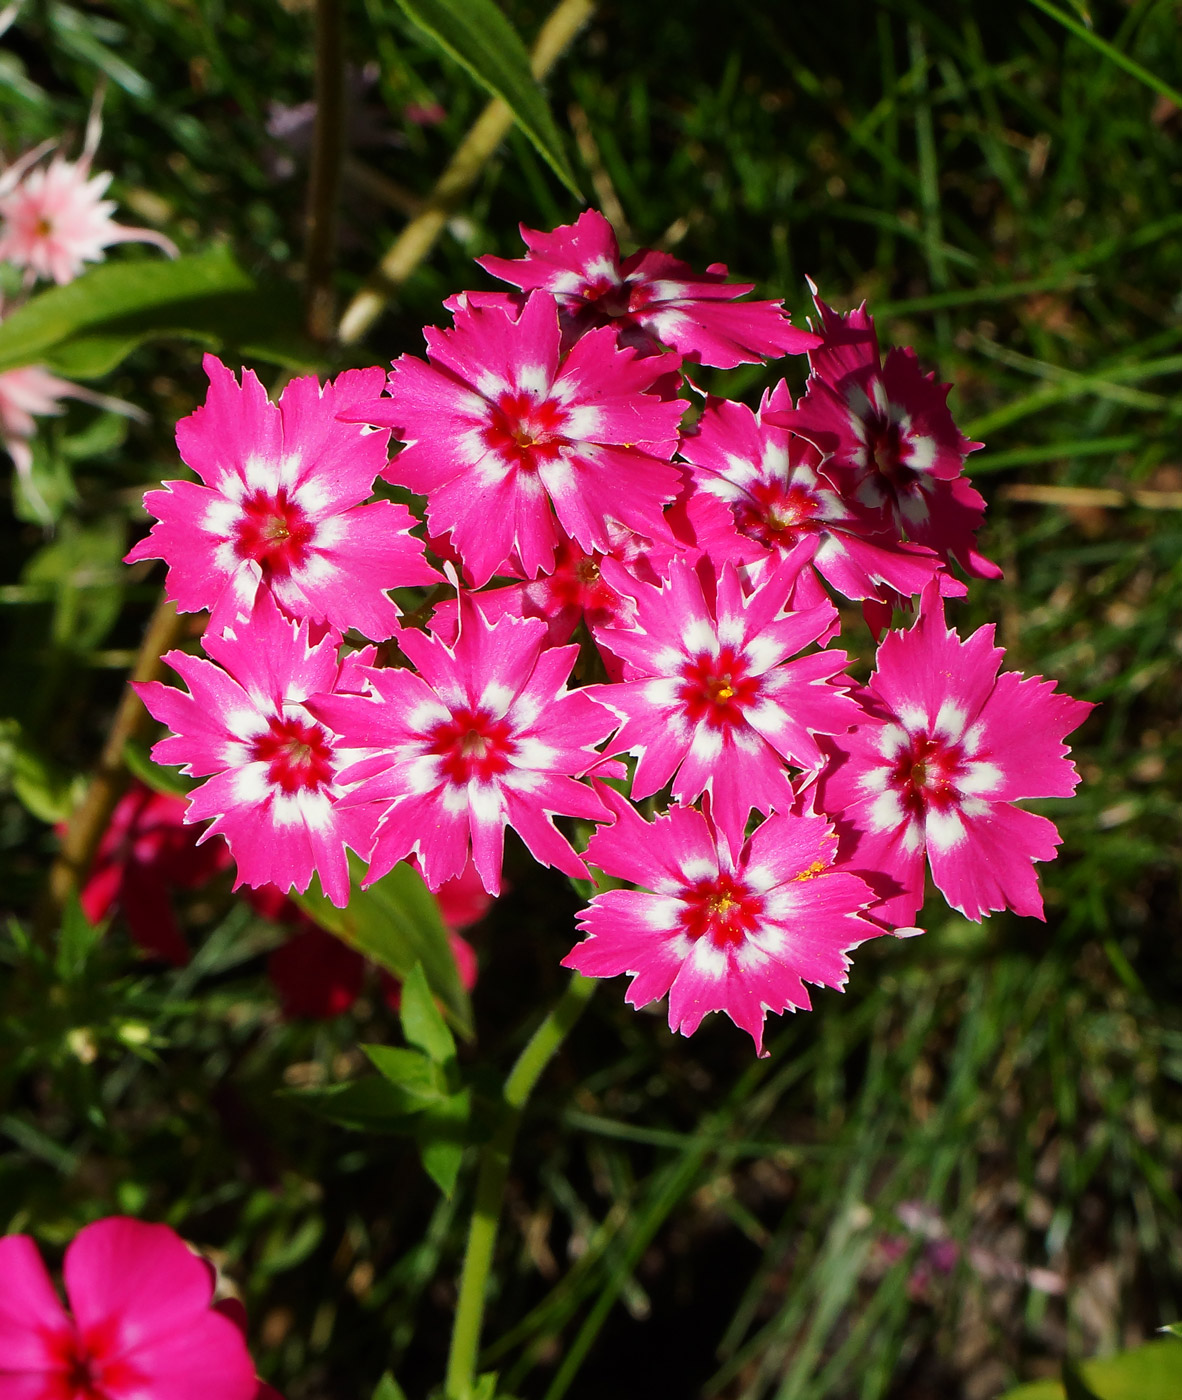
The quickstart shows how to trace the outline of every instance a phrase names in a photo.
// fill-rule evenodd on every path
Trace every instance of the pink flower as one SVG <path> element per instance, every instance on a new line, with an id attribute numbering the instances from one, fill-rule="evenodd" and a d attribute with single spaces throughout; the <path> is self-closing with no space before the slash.
<path id="1" fill-rule="evenodd" d="M 945 623 L 942 601 L 931 588 L 925 593 L 919 620 L 910 630 L 889 633 L 878 649 L 877 668 L 866 689 L 866 715 L 852 733 L 826 741 L 836 760 L 821 776 L 819 806 L 838 817 L 850 863 L 885 897 L 873 914 L 893 924 L 910 925 L 923 901 L 925 849 L 935 882 L 952 906 L 974 921 L 1007 905 L 1019 914 L 1043 917 L 1033 862 L 1052 859 L 1060 839 L 1052 822 L 1012 805 L 1021 798 L 1070 797 L 1079 781 L 1062 739 L 1082 722 L 1093 706 L 1056 693 L 1054 682 L 997 670 L 1005 653 L 993 645 L 994 627 L 984 626 L 963 642 Z"/>
<path id="2" fill-rule="evenodd" d="M 360 688 L 366 664 L 375 656 L 372 647 L 338 662 L 339 634 L 330 632 L 313 645 L 308 624 L 287 621 L 264 592 L 250 616 L 220 637 L 208 631 L 202 643 L 213 662 L 173 650 L 163 658 L 189 686 L 189 693 L 155 682 L 135 686 L 150 713 L 173 731 L 153 747 L 152 756 L 160 764 L 182 764 L 184 773 L 210 779 L 191 793 L 186 822 L 214 819 L 201 840 L 222 833 L 239 867 L 235 886 L 272 883 L 305 891 L 315 870 L 328 897 L 340 908 L 348 902 L 349 876 L 345 847 L 364 854 L 372 840 L 372 823 L 362 809 L 341 807 L 341 770 L 363 755 L 320 724 L 305 703 L 309 697 Z"/>
<path id="3" fill-rule="evenodd" d="M 67 397 L 87 397 L 85 393 L 69 382 L 51 374 L 40 366 L 27 366 L 0 373 L 0 442 L 11 457 L 19 475 L 28 482 L 32 466 L 32 452 L 29 444 L 36 431 L 35 417 L 56 416 L 62 412 L 60 400 Z"/>
<path id="4" fill-rule="evenodd" d="M 886 587 L 906 596 L 919 593 L 940 567 L 939 556 L 925 547 L 900 542 L 897 531 L 877 512 L 844 495 L 827 474 L 827 462 L 810 442 L 774 424 L 774 418 L 793 409 L 788 387 L 782 380 L 754 413 L 743 404 L 710 399 L 693 433 L 683 438 L 679 454 L 693 464 L 694 485 L 728 504 L 735 529 L 774 562 L 800 546 L 808 551 L 812 565 L 840 594 L 852 599 L 880 598 Z"/>
<path id="5" fill-rule="evenodd" d="M 713 822 L 695 808 L 674 807 L 648 825 L 622 797 L 605 787 L 601 794 L 617 820 L 593 835 L 586 858 L 608 875 L 643 887 L 639 890 L 611 890 L 597 895 L 580 917 L 580 928 L 589 935 L 562 962 L 591 977 L 632 976 L 626 1000 L 639 1008 L 669 993 L 669 1029 L 691 1035 L 708 1012 L 721 1010 L 752 1037 L 761 1056 L 765 1013 L 811 1006 L 804 981 L 839 988 L 846 982 L 847 951 L 882 931 L 861 916 L 873 896 L 861 878 L 834 868 L 837 841 L 824 817 L 778 813 L 768 818 L 744 844 L 741 835 L 723 836 Z"/>
<path id="6" fill-rule="evenodd" d="M 80 892 L 80 902 L 88 919 L 96 924 L 118 905 L 136 942 L 147 951 L 178 966 L 188 963 L 189 951 L 168 896 L 171 888 L 197 889 L 230 863 L 230 855 L 221 839 L 199 845 L 199 833 L 184 822 L 187 805 L 185 798 L 153 792 L 138 781 L 119 801 L 101 840 L 89 875 Z"/>
<path id="7" fill-rule="evenodd" d="M 614 231 L 604 215 L 588 209 L 573 223 L 547 233 L 520 228 L 529 252 L 525 258 L 512 260 L 489 256 L 477 260 L 489 273 L 526 291 L 543 288 L 558 300 L 569 340 L 593 328 L 610 325 L 620 331 L 622 341 L 650 354 L 666 345 L 707 365 L 725 368 L 806 351 L 820 342 L 816 336 L 793 327 L 779 302 L 732 303 L 753 289 L 753 284 L 727 283 L 727 266 L 713 263 L 704 274 L 697 274 L 685 263 L 661 251 L 643 250 L 622 260 Z"/>
<path id="8" fill-rule="evenodd" d="M 254 1400 L 259 1386 L 243 1336 L 233 1320 L 211 1306 L 214 1271 L 168 1227 L 115 1216 L 84 1227 L 66 1249 L 63 1276 L 70 1312 L 62 1306 L 32 1238 L 20 1234 L 0 1238 L 0 1396 L 7 1400 Z"/>
<path id="9" fill-rule="evenodd" d="M 653 794 L 673 779 L 672 796 L 685 803 L 709 791 L 715 817 L 727 832 L 741 832 L 752 807 L 764 813 L 792 806 L 794 796 L 784 766 L 787 761 L 809 769 L 822 761 L 814 734 L 842 732 L 858 717 L 858 707 L 843 694 L 839 677 L 847 660 L 845 652 L 824 651 L 792 661 L 787 660 L 828 632 L 835 612 L 828 602 L 796 613 L 785 611 L 800 565 L 789 559 L 745 596 L 737 568 L 727 563 L 709 596 L 696 570 L 679 561 L 672 564 L 668 583 L 660 588 L 635 583 L 636 619 L 631 630 L 602 629 L 595 640 L 625 663 L 623 683 L 589 688 L 593 696 L 625 721 L 609 749 L 614 753 L 629 750 L 639 756 L 631 790 L 636 800 Z"/>
<path id="10" fill-rule="evenodd" d="M 546 648 L 546 626 L 539 620 L 505 617 L 493 625 L 466 599 L 455 646 L 409 629 L 400 636 L 400 645 L 417 670 L 389 669 L 367 672 L 372 695 L 323 697 L 313 702 L 312 710 L 350 743 L 377 752 L 344 772 L 343 781 L 356 784 L 346 800 L 381 812 L 368 878 L 371 883 L 414 851 L 428 886 L 434 890 L 463 871 L 470 852 L 486 891 L 499 894 L 505 826 L 514 828 L 539 863 L 585 878 L 585 867 L 552 822 L 557 813 L 599 820 L 603 809 L 589 788 L 575 781 L 600 760 L 594 748 L 613 728 L 609 715 L 582 692 L 567 692 L 566 684 L 578 647 Z"/>
<path id="11" fill-rule="evenodd" d="M 617 349 L 611 331 L 591 332 L 562 356 L 555 301 L 545 293 L 534 293 L 517 316 L 508 308 L 460 308 L 452 330 L 426 329 L 430 365 L 408 355 L 395 362 L 390 378 L 390 397 L 362 405 L 349 416 L 389 427 L 407 445 L 391 465 L 387 477 L 428 497 L 427 515 L 433 535 L 448 532 L 469 577 L 477 588 L 505 566 L 530 578 L 550 570 L 563 532 L 586 550 L 609 551 L 612 521 L 652 538 L 668 536 L 661 510 L 678 493 L 680 474 L 668 461 L 676 447 L 682 400 L 663 401 L 645 391 L 670 368 L 666 358 L 637 360 L 633 351 Z"/>
<path id="12" fill-rule="evenodd" d="M 368 433 L 339 421 L 337 415 L 359 400 L 379 393 L 385 377 L 380 369 L 346 371 L 324 387 L 312 376 L 290 381 L 274 405 L 252 371 L 244 371 L 242 383 L 213 355 L 203 360 L 211 384 L 206 404 L 176 426 L 179 451 L 204 484 L 173 480 L 145 496 L 145 507 L 159 519 L 149 535 L 128 553 L 127 562 L 161 557 L 168 562 L 167 589 L 181 611 L 217 610 L 219 622 L 249 610 L 259 592 L 269 592 L 289 616 L 327 622 L 343 631 L 353 626 L 376 641 L 397 631 L 398 610 L 386 589 L 439 581 L 423 558 L 423 544 L 408 532 L 415 521 L 406 507 L 386 500 L 363 505 L 387 459 L 387 433 Z"/>
<path id="13" fill-rule="evenodd" d="M 102 262 L 105 248 L 121 242 L 134 241 L 154 244 L 175 258 L 177 250 L 171 240 L 153 230 L 120 226 L 112 218 L 116 203 L 102 198 L 113 176 L 109 173 L 90 175 L 93 151 L 89 150 L 75 163 L 56 155 L 45 167 L 33 164 L 43 151 L 39 149 L 17 162 L 0 176 L 0 260 L 29 269 L 31 273 L 64 285 L 78 276 L 87 262 Z"/>
<path id="14" fill-rule="evenodd" d="M 978 577 L 1000 577 L 1000 569 L 975 550 L 975 535 L 983 520 L 984 501 L 962 474 L 966 455 L 982 445 L 968 441 L 957 429 L 946 402 L 950 386 L 923 372 L 912 349 L 892 349 L 882 362 L 873 321 L 863 307 L 843 317 L 817 298 L 824 337 L 823 346 L 810 352 L 811 374 L 806 394 L 795 409 L 765 418 L 810 439 L 826 456 L 824 470 L 844 496 L 879 514 L 896 535 L 934 549 L 945 561 L 954 556 L 967 572 Z"/>

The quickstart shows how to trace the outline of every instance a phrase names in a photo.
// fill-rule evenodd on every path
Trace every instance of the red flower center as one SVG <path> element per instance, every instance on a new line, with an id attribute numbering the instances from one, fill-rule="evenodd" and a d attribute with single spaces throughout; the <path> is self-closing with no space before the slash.
<path id="1" fill-rule="evenodd" d="M 823 527 L 824 521 L 820 518 L 823 504 L 815 492 L 803 484 L 778 481 L 759 481 L 749 487 L 745 497 L 733 507 L 737 529 L 767 546 L 791 549 L 804 535 L 814 533 Z"/>
<path id="2" fill-rule="evenodd" d="M 484 444 L 504 458 L 514 461 L 518 470 L 535 471 L 541 464 L 556 459 L 565 440 L 559 433 L 567 415 L 556 401 L 549 399 L 539 401 L 525 391 L 503 393 L 493 406 L 489 421 L 483 432 Z"/>
<path id="3" fill-rule="evenodd" d="M 505 772 L 514 749 L 511 726 L 505 719 L 492 717 L 482 710 L 462 709 L 454 712 L 450 720 L 437 725 L 430 735 L 428 751 L 441 757 L 443 771 L 449 780 L 456 785 L 465 785 L 472 779 L 485 782 Z"/>
<path id="4" fill-rule="evenodd" d="M 724 728 L 745 723 L 743 712 L 759 698 L 759 679 L 747 675 L 744 661 L 731 647 L 722 647 L 717 655 L 703 653 L 683 666 L 680 699 L 685 706 L 689 719 L 695 723 L 705 719 L 713 728 Z"/>
<path id="5" fill-rule="evenodd" d="M 301 507 L 288 499 L 286 487 L 281 487 L 273 494 L 260 491 L 243 501 L 234 544 L 239 558 L 257 560 L 265 573 L 286 575 L 305 561 L 309 546 L 315 534 L 315 527 Z"/>
<path id="6" fill-rule="evenodd" d="M 763 910 L 764 899 L 733 874 L 721 871 L 717 876 L 700 881 L 683 894 L 683 932 L 695 942 L 703 936 L 709 937 L 715 946 L 723 949 L 738 946 L 758 927 Z"/>
<path id="7" fill-rule="evenodd" d="M 956 781 L 965 774 L 967 767 L 961 745 L 929 734 L 925 731 L 909 737 L 909 744 L 895 759 L 889 780 L 910 811 L 921 814 L 931 807 L 943 811 L 958 805 L 961 800 Z"/>
<path id="8" fill-rule="evenodd" d="M 287 795 L 306 789 L 316 790 L 331 783 L 334 776 L 333 752 L 324 730 L 316 723 L 296 717 L 276 717 L 271 719 L 268 732 L 254 740 L 251 759 L 269 764 L 268 777 L 271 783 Z"/>

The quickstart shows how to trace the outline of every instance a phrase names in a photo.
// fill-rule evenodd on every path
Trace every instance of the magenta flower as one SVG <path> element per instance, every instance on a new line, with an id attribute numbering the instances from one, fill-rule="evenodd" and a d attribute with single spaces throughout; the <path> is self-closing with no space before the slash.
<path id="1" fill-rule="evenodd" d="M 282 617 L 270 597 L 263 593 L 250 616 L 220 637 L 208 631 L 202 643 L 213 662 L 174 650 L 163 658 L 189 686 L 189 693 L 155 682 L 135 686 L 150 713 L 173 732 L 151 750 L 156 763 L 183 765 L 184 773 L 209 779 L 191 793 L 186 822 L 214 819 L 202 838 L 223 834 L 239 867 L 235 886 L 271 884 L 305 891 L 315 870 L 328 897 L 340 908 L 348 901 L 349 874 L 345 847 L 365 855 L 372 840 L 372 823 L 364 809 L 342 806 L 341 770 L 363 754 L 328 730 L 305 705 L 309 697 L 359 689 L 375 650 L 368 648 L 338 663 L 339 633 L 329 632 L 313 645 L 308 622 L 296 624 Z"/>
<path id="2" fill-rule="evenodd" d="M 722 1011 L 751 1035 L 761 1056 L 765 1013 L 812 1007 L 804 982 L 841 988 L 846 980 L 848 951 L 883 931 L 861 916 L 874 896 L 861 878 L 833 867 L 838 843 L 824 817 L 781 813 L 769 816 L 747 841 L 724 836 L 707 816 L 694 808 L 674 807 L 648 825 L 624 798 L 604 787 L 601 796 L 617 817 L 614 825 L 597 830 L 588 847 L 587 860 L 609 875 L 643 887 L 638 890 L 612 890 L 596 895 L 578 921 L 589 936 L 568 954 L 562 964 L 593 977 L 633 976 L 625 1000 L 639 1008 L 669 993 L 669 1029 L 690 1035 L 710 1011 Z"/>
<path id="3" fill-rule="evenodd" d="M 20 1234 L 0 1238 L 0 1396 L 7 1400 L 252 1400 L 261 1391 L 242 1334 L 233 1320 L 211 1306 L 215 1272 L 168 1227 L 115 1216 L 83 1227 L 65 1251 L 64 1280 L 70 1311 L 62 1306 L 32 1238 Z"/>
<path id="4" fill-rule="evenodd" d="M 667 537 L 661 510 L 677 493 L 681 475 L 668 461 L 676 447 L 678 424 L 686 403 L 643 392 L 670 368 L 667 358 L 638 360 L 633 351 L 619 350 L 610 331 L 589 334 L 563 356 L 555 302 L 546 293 L 534 293 L 516 317 L 510 307 L 460 308 L 452 330 L 425 329 L 430 365 L 408 355 L 393 363 L 388 398 L 361 405 L 351 416 L 391 428 L 407 445 L 390 466 L 387 477 L 428 498 L 427 512 L 432 534 L 448 533 L 475 587 L 503 568 L 530 578 L 550 569 L 563 532 L 587 550 L 610 549 L 609 520 L 651 537 Z"/>
<path id="5" fill-rule="evenodd" d="M 602 819 L 602 807 L 589 788 L 575 781 L 601 760 L 594 747 L 614 728 L 610 716 L 584 693 L 565 690 L 578 647 L 546 648 L 546 625 L 539 620 L 505 617 L 493 625 L 465 598 L 458 639 L 451 648 L 435 637 L 407 629 L 399 644 L 416 668 L 367 671 L 372 696 L 320 697 L 310 708 L 348 742 L 374 752 L 342 775 L 355 786 L 346 800 L 380 814 L 367 882 L 373 882 L 413 851 L 431 890 L 463 872 L 470 851 L 486 891 L 499 894 L 505 826 L 514 828 L 539 863 L 585 878 L 585 866 L 552 822 L 556 814 Z"/>
<path id="6" fill-rule="evenodd" d="M 970 575 L 999 578 L 1000 570 L 975 549 L 975 536 L 984 516 L 984 501 L 962 474 L 966 455 L 982 445 L 968 441 L 957 428 L 946 403 L 950 385 L 937 383 L 933 374 L 924 374 L 912 349 L 892 349 L 882 362 L 873 320 L 862 307 L 846 316 L 837 313 L 816 297 L 824 338 L 823 346 L 810 352 L 811 375 L 805 395 L 795 409 L 766 418 L 811 440 L 826 456 L 824 470 L 843 495 L 878 513 L 895 534 L 934 549 L 945 560 L 954 557 Z"/>
<path id="7" fill-rule="evenodd" d="M 639 755 L 631 793 L 636 800 L 654 794 L 672 779 L 672 795 L 684 804 L 709 791 L 715 818 L 727 833 L 741 833 L 752 806 L 761 812 L 786 809 L 795 801 L 784 762 L 810 769 L 823 760 L 814 735 L 843 732 L 860 714 L 839 680 L 847 658 L 843 651 L 824 651 L 792 661 L 788 659 L 829 632 L 835 613 L 828 601 L 802 611 L 785 611 L 800 565 L 789 559 L 745 596 L 736 566 L 725 564 L 711 598 L 696 571 L 681 561 L 673 564 L 665 586 L 632 585 L 638 611 L 632 628 L 597 630 L 597 642 L 625 662 L 623 683 L 589 688 L 592 694 L 624 721 L 609 750 Z"/>
<path id="8" fill-rule="evenodd" d="M 169 565 L 166 588 L 181 611 L 217 610 L 217 626 L 249 611 L 259 592 L 269 592 L 288 616 L 326 622 L 342 631 L 355 627 L 373 640 L 388 638 L 397 630 L 398 610 L 385 590 L 438 581 L 438 575 L 423 561 L 423 544 L 409 532 L 415 521 L 405 506 L 385 500 L 364 504 L 387 460 L 387 435 L 337 421 L 341 411 L 379 392 L 385 377 L 380 369 L 346 371 L 323 387 L 312 377 L 293 379 L 273 405 L 252 370 L 243 372 L 242 383 L 213 355 L 205 355 L 204 366 L 211 382 L 206 404 L 177 425 L 178 449 L 203 482 L 173 481 L 145 496 L 145 507 L 159 519 L 149 535 L 126 555 L 127 562 L 162 557 Z"/>
<path id="9" fill-rule="evenodd" d="M 903 543 L 882 515 L 843 495 L 826 473 L 827 463 L 812 444 L 768 419 L 793 409 L 788 387 L 782 380 L 754 413 L 744 405 L 724 400 L 709 401 L 693 433 L 683 438 L 679 454 L 693 464 L 694 485 L 728 504 L 737 533 L 756 543 L 763 556 L 774 562 L 801 545 L 810 553 L 812 566 L 841 594 L 854 600 L 882 598 L 887 588 L 906 596 L 919 593 L 940 567 L 939 556 L 925 547 Z"/>
<path id="10" fill-rule="evenodd" d="M 544 289 L 558 300 L 568 341 L 595 327 L 614 326 L 622 341 L 651 354 L 666 345 L 707 365 L 725 368 L 806 351 L 820 342 L 817 336 L 792 326 L 780 302 L 762 301 L 734 304 L 736 299 L 753 290 L 753 284 L 727 283 L 727 266 L 713 263 L 703 275 L 668 254 L 645 249 L 622 260 L 614 231 L 604 215 L 588 209 L 573 223 L 548 232 L 519 228 L 529 252 L 522 260 L 487 256 L 477 260 L 489 273 L 526 291 Z"/>
<path id="11" fill-rule="evenodd" d="M 117 243 L 131 241 L 153 243 L 175 258 L 178 249 L 167 237 L 153 230 L 121 226 L 111 218 L 117 204 L 102 198 L 113 176 L 109 173 L 90 175 L 93 150 L 89 148 L 76 163 L 57 155 L 45 166 L 35 166 L 44 146 L 16 162 L 0 176 L 0 259 L 63 285 L 78 276 L 87 262 L 102 262 L 105 248 Z"/>
<path id="12" fill-rule="evenodd" d="M 1062 741 L 1094 707 L 1055 692 L 1055 682 L 997 670 L 1005 653 L 993 645 L 994 628 L 986 625 L 964 641 L 946 625 L 942 601 L 931 588 L 925 594 L 919 619 L 910 630 L 889 633 L 878 649 L 877 668 L 866 691 L 866 713 L 852 733 L 826 741 L 836 761 L 822 773 L 819 805 L 838 816 L 850 862 L 885 898 L 873 914 L 895 924 L 911 924 L 923 901 L 925 850 L 935 883 L 952 906 L 974 921 L 1002 907 L 1041 918 L 1043 908 L 1032 863 L 1053 858 L 1060 839 L 1052 822 L 1012 805 L 1019 799 L 1071 796 L 1079 780 Z"/>

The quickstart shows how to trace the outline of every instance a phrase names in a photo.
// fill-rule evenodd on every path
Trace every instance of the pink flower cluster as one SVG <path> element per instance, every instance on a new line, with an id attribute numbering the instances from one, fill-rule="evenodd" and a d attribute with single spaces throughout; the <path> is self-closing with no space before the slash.
<path id="1" fill-rule="evenodd" d="M 883 355 L 865 309 L 841 316 L 817 298 L 817 333 L 794 328 L 778 303 L 739 300 L 750 288 L 650 251 L 622 259 L 608 222 L 594 212 L 548 234 L 525 231 L 527 258 L 483 262 L 520 290 L 454 297 L 451 326 L 426 330 L 427 359 L 403 355 L 390 370 L 350 370 L 328 385 L 295 379 L 272 404 L 249 370 L 240 381 L 210 356 L 208 403 L 178 426 L 180 452 L 201 481 L 172 481 L 145 499 L 157 523 L 128 559 L 164 558 L 178 607 L 211 612 L 202 658 L 175 651 L 167 659 L 189 688 L 140 687 L 149 711 L 172 730 L 153 754 L 201 779 L 187 816 L 226 836 L 243 884 L 306 888 L 314 871 L 335 903 L 348 900 L 347 847 L 369 863 L 369 881 L 412 858 L 435 890 L 473 863 L 487 892 L 499 891 L 506 826 L 540 862 L 582 879 L 593 866 L 618 885 L 593 897 L 566 965 L 595 976 L 630 975 L 633 1005 L 668 996 L 670 1026 L 688 1034 L 713 1010 L 723 1010 L 761 1046 L 766 1012 L 810 1006 L 805 983 L 841 987 L 852 947 L 884 931 L 912 931 L 924 897 L 925 859 L 949 903 L 973 920 L 1000 908 L 1041 913 L 1032 862 L 1054 855 L 1055 828 L 1014 801 L 1071 794 L 1077 781 L 1062 740 L 1089 711 L 1042 680 L 1002 671 L 989 627 L 963 641 L 945 622 L 944 601 L 998 570 L 976 548 L 985 505 L 963 472 L 972 444 L 956 428 L 942 386 L 905 350 Z M 798 400 L 782 380 L 757 409 L 698 394 L 684 370 L 807 353 L 809 379 Z M 849 676 L 835 597 L 861 603 L 876 633 L 920 599 L 916 625 L 887 633 L 866 686 Z"/>

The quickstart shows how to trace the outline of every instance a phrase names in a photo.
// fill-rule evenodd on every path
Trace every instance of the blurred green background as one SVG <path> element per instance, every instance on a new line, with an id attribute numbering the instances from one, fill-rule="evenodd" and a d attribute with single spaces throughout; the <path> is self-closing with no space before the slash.
<path id="1" fill-rule="evenodd" d="M 981 545 L 1006 571 L 956 609 L 960 630 L 995 620 L 1012 668 L 1043 673 L 1100 707 L 1076 740 L 1083 785 L 1074 802 L 1042 805 L 1064 835 L 1060 860 L 1044 870 L 1046 925 L 999 915 L 976 927 L 932 901 L 925 938 L 863 947 L 847 990 L 771 1031 L 766 1063 L 719 1017 L 688 1042 L 622 1005 L 622 983 L 604 986 L 531 1109 L 511 1187 L 485 1362 L 522 1398 L 698 1396 L 745 1400 L 990 1400 L 1013 1381 L 1058 1373 L 1059 1360 L 1134 1344 L 1182 1314 L 1182 963 L 1179 946 L 1182 809 L 1179 653 L 1182 648 L 1182 109 L 1033 4 L 844 0 L 812 5 L 604 3 L 547 87 L 580 181 L 631 247 L 663 246 L 698 267 L 717 260 L 805 317 L 807 274 L 839 308 L 868 298 L 885 344 L 909 344 L 948 381 L 959 426 L 988 445 L 968 466 L 991 506 Z M 394 1020 L 375 994 L 329 1024 L 283 1022 L 263 970 L 277 934 L 217 887 L 181 902 L 198 958 L 178 973 L 140 963 L 123 931 L 52 966 L 9 932 L 0 1013 L 0 1224 L 61 1243 L 85 1220 L 120 1209 L 166 1220 L 220 1257 L 245 1293 L 259 1363 L 290 1400 L 365 1398 L 388 1365 L 414 1398 L 441 1373 L 467 1199 L 441 1200 L 406 1142 L 331 1128 L 283 1090 L 338 1081 L 359 1071 L 357 1041 L 390 1038 Z M 80 6 L 29 0 L 0 52 L 0 135 L 7 158 L 65 129 L 76 150 L 96 81 L 107 81 L 101 154 L 126 221 L 163 227 L 189 251 L 226 239 L 248 269 L 299 285 L 313 19 L 303 0 L 117 0 Z M 146 410 L 144 425 L 76 405 L 42 430 L 36 467 L 60 517 L 52 529 L 2 511 L 0 566 L 0 899 L 11 915 L 28 913 L 54 842 L 48 824 L 95 755 L 159 580 L 117 562 L 142 524 L 139 493 L 177 470 L 171 426 L 205 394 L 195 347 L 168 342 L 139 349 L 99 385 Z M 478 89 L 386 0 L 349 0 L 345 26 L 352 98 L 338 273 L 341 302 L 361 284 L 484 104 Z M 519 252 L 517 228 L 569 221 L 579 208 L 515 132 L 358 356 L 366 363 L 417 350 L 445 295 L 491 284 L 470 259 Z M 482 1057 L 507 1064 L 538 1001 L 556 994 L 578 904 L 568 888 L 511 852 L 512 889 L 477 936 L 482 972 L 475 996 Z M 1095 33 L 1165 83 L 1182 81 L 1182 4 L 1100 2 L 1089 9 Z M 758 367 L 703 376 L 713 388 L 752 401 L 772 373 Z M 546 11 L 514 2 L 505 9 L 528 40 Z M 799 392 L 805 365 L 776 366 Z"/>

